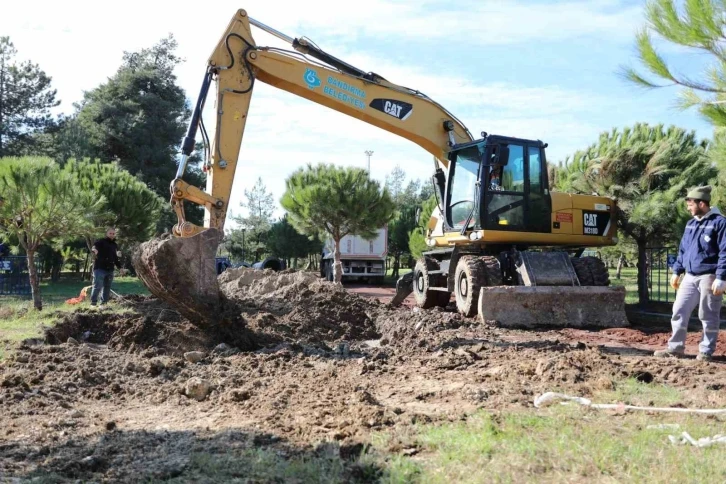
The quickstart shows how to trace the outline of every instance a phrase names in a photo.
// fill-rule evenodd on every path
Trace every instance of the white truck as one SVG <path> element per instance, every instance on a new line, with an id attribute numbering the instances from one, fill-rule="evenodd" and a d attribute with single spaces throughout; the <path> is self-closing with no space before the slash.
<path id="1" fill-rule="evenodd" d="M 377 235 L 370 241 L 355 235 L 348 235 L 342 238 L 340 243 L 341 259 L 343 270 L 342 281 L 363 280 L 369 283 L 382 283 L 385 276 L 386 264 L 388 227 L 384 226 L 378 230 Z M 320 267 L 321 276 L 330 281 L 333 281 L 334 249 L 334 243 L 332 239 L 327 239 L 323 248 Z"/>

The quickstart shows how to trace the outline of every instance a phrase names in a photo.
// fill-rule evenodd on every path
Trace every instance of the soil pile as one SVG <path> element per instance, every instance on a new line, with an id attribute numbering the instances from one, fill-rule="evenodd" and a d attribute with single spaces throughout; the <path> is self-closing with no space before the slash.
<path id="1" fill-rule="evenodd" d="M 102 344 L 119 351 L 135 353 L 147 352 L 174 355 L 181 355 L 185 352 L 205 350 L 219 344 L 221 339 L 226 339 L 227 344 L 239 348 L 250 348 L 250 343 L 246 328 L 242 325 L 235 331 L 229 329 L 221 335 L 216 327 L 203 329 L 191 323 L 165 303 L 153 297 L 137 297 L 126 301 L 122 304 L 130 311 L 122 314 L 81 308 L 73 313 L 63 315 L 56 325 L 45 330 L 45 342 L 54 345 L 74 341 L 79 343 Z"/>
<path id="2" fill-rule="evenodd" d="M 277 342 L 325 343 L 374 339 L 379 336 L 375 323 L 376 316 L 385 308 L 381 303 L 348 292 L 341 286 L 328 282 L 313 273 L 289 270 L 280 272 L 239 268 L 225 271 L 219 278 L 220 289 L 227 299 L 243 314 L 248 326 L 255 334 L 261 344 L 269 344 Z"/>
<path id="3" fill-rule="evenodd" d="M 180 309 L 152 296 L 123 298 L 121 304 L 129 311 L 121 314 L 82 308 L 73 313 L 63 315 L 57 324 L 46 331 L 46 342 L 50 344 L 66 343 L 70 337 L 76 341 L 107 345 L 111 348 L 126 352 L 141 352 L 150 350 L 163 354 L 180 356 L 189 351 L 207 351 L 223 343 L 231 349 L 250 351 L 283 343 L 308 345 L 329 351 L 340 342 L 362 341 L 380 338 L 375 322 L 385 309 L 383 304 L 348 292 L 341 286 L 326 281 L 311 273 L 291 271 L 256 270 L 241 268 L 225 271 L 218 279 L 223 296 L 220 319 L 205 323 L 191 322 Z"/>

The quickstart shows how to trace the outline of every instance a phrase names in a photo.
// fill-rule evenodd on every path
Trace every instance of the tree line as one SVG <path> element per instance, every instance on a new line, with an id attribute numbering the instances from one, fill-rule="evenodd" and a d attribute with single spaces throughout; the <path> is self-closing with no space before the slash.
<path id="1" fill-rule="evenodd" d="M 88 265 L 90 247 L 95 239 L 102 237 L 107 226 L 117 227 L 121 245 L 126 249 L 125 266 L 132 270 L 129 255 L 137 244 L 168 230 L 177 221 L 169 203 L 169 184 L 176 174 L 178 149 L 191 113 L 184 91 L 178 86 L 174 70 L 183 60 L 176 55 L 177 44 L 172 34 L 154 45 L 136 52 L 124 52 L 119 68 L 107 81 L 84 93 L 82 99 L 73 104 L 73 113 L 53 116 L 52 112 L 60 103 L 50 75 L 30 60 L 18 60 L 19 53 L 9 36 L 0 37 L 0 242 L 11 247 L 15 254 L 27 256 L 35 308 L 41 308 L 36 267 L 36 255 L 42 258 L 41 271 L 56 281 L 63 267 L 69 264 L 79 271 Z M 184 180 L 203 189 L 206 181 L 198 156 L 191 158 Z M 200 225 L 203 221 L 203 209 L 191 205 L 187 211 L 188 219 Z"/>

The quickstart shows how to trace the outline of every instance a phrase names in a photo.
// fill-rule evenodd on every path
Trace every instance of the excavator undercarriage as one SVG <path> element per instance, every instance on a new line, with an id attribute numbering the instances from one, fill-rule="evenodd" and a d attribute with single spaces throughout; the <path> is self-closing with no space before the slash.
<path id="1" fill-rule="evenodd" d="M 598 257 L 576 257 L 565 251 L 540 252 L 511 250 L 494 255 L 460 252 L 456 249 L 425 252 L 417 262 L 414 270 L 399 279 L 396 294 L 390 304 L 396 307 L 413 292 L 417 306 L 424 309 L 449 306 L 453 292 L 457 310 L 465 316 L 478 316 L 481 321 L 505 327 L 530 328 L 543 326 L 574 327 L 623 327 L 629 325 L 624 308 L 624 287 L 611 287 L 606 266 Z"/>

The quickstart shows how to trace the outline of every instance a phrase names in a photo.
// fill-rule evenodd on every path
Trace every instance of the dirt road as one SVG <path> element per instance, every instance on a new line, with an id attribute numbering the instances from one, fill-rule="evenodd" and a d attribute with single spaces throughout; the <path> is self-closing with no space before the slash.
<path id="1" fill-rule="evenodd" d="M 724 359 L 706 364 L 693 359 L 655 360 L 650 352 L 666 335 L 637 329 L 592 332 L 571 330 L 517 331 L 482 325 L 474 318 L 463 318 L 452 309 L 421 311 L 414 307 L 389 308 L 383 303 L 393 294 L 390 288 L 350 287 L 346 289 L 295 274 L 279 274 L 252 281 L 228 280 L 225 289 L 230 298 L 229 319 L 214 328 L 194 326 L 165 304 L 151 297 L 131 297 L 121 302 L 125 313 L 85 309 L 63 316 L 43 341 L 28 341 L 0 366 L 0 476 L 20 477 L 50 475 L 63 479 L 135 481 L 187 476 L 201 453 L 239 453 L 266 448 L 282 455 L 314 455 L 331 450 L 344 459 L 358 454 L 373 432 L 399 430 L 416 423 L 455 420 L 478 409 L 532 409 L 534 397 L 555 389 L 586 397 L 627 377 L 689 389 L 683 406 L 706 400 L 714 407 L 726 407 Z M 719 345 L 719 355 L 726 353 L 726 338 Z M 350 482 L 357 480 L 351 468 Z M 395 453 L 395 440 L 388 444 Z"/>

